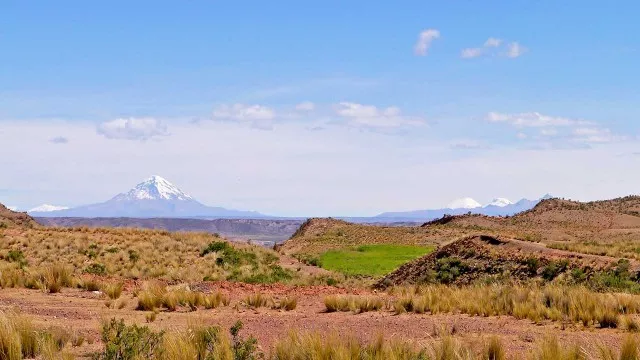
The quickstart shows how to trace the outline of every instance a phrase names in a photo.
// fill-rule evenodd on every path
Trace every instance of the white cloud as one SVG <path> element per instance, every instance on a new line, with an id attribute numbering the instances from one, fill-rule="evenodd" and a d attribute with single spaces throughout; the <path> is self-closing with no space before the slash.
<path id="1" fill-rule="evenodd" d="M 487 39 L 484 44 L 484 47 L 499 47 L 502 43 L 503 41 L 500 39 L 491 37 Z"/>
<path id="2" fill-rule="evenodd" d="M 276 114 L 274 110 L 268 107 L 260 105 L 255 105 L 235 104 L 233 105 L 222 105 L 215 109 L 213 114 L 214 118 L 221 119 L 228 119 L 240 121 L 252 121 L 273 120 Z"/>
<path id="3" fill-rule="evenodd" d="M 421 126 L 426 124 L 422 118 L 416 117 L 405 116 L 401 114 L 401 110 L 397 107 L 393 106 L 385 108 L 381 108 L 371 105 L 366 105 L 350 102 L 341 102 L 334 106 L 335 113 L 347 121 L 348 125 L 359 127 L 364 127 L 382 129 L 388 129 L 408 127 Z"/>
<path id="4" fill-rule="evenodd" d="M 486 119 L 490 122 L 495 123 L 506 123 L 519 128 L 530 127 L 547 127 L 564 126 L 585 125 L 592 124 L 589 121 L 572 119 L 561 117 L 557 117 L 544 115 L 537 112 L 521 113 L 510 114 L 494 112 L 487 113 Z"/>
<path id="5" fill-rule="evenodd" d="M 575 199 L 600 199 L 635 193 L 640 182 L 640 157 L 620 157 L 638 151 L 636 143 L 617 142 L 601 143 L 588 151 L 572 148 L 545 150 L 526 150 L 502 147 L 491 139 L 492 148 L 481 151 L 452 151 L 449 140 L 430 137 L 430 131 L 413 136 L 389 136 L 369 131 L 359 131 L 332 125 L 321 131 L 307 131 L 307 124 L 297 121 L 285 122 L 275 131 L 263 132 L 226 122 L 203 121 L 197 124 L 176 120 L 171 122 L 171 135 L 160 142 L 112 141 L 96 134 L 94 124 L 85 122 L 18 121 L 1 123 L 0 143 L 21 156 L 0 156 L 0 168 L 4 170 L 0 182 L 0 188 L 23 190 L 12 192 L 0 192 L 1 202 L 27 209 L 45 201 L 76 206 L 103 201 L 154 173 L 159 173 L 205 204 L 240 209 L 254 209 L 268 214 L 305 216 L 372 215 L 384 211 L 436 207 L 460 196 L 471 196 L 483 202 L 497 196 L 516 199 L 523 197 L 536 198 L 547 192 Z M 74 140 L 63 146 L 51 146 L 47 141 L 52 134 L 63 134 Z M 537 131 L 542 128 L 515 128 L 514 132 Z M 424 191 L 425 178 L 436 191 Z M 559 129 L 593 128 L 597 125 L 583 125 Z M 394 184 L 394 191 L 380 191 L 390 184 Z M 60 158 L 73 165 L 60 167 Z M 593 131 L 579 130 L 580 134 L 593 135 Z M 398 114 L 393 108 L 386 114 Z M 598 171 L 593 171 L 593 164 L 598 164 Z"/>
<path id="6" fill-rule="evenodd" d="M 250 124 L 252 127 L 264 130 L 271 130 L 273 127 L 273 121 L 276 117 L 276 113 L 274 109 L 261 105 L 254 104 L 254 105 L 241 104 L 237 103 L 232 105 L 221 105 L 214 109 L 213 116 L 213 120 L 236 121 L 242 123 Z"/>
<path id="7" fill-rule="evenodd" d="M 303 112 L 312 111 L 315 109 L 315 105 L 314 103 L 309 101 L 305 101 L 296 105 L 295 110 Z"/>
<path id="8" fill-rule="evenodd" d="M 520 56 L 528 50 L 517 42 L 512 42 L 506 45 L 503 40 L 498 38 L 490 37 L 484 42 L 482 47 L 465 48 L 461 52 L 461 57 L 466 59 L 475 58 L 485 55 L 490 56 L 494 56 L 499 54 L 504 55 L 510 58 L 515 58 Z"/>
<path id="9" fill-rule="evenodd" d="M 552 147 L 566 146 L 568 144 L 557 141 L 568 141 L 574 144 L 581 144 L 585 147 L 587 144 L 606 143 L 627 140 L 627 137 L 614 134 L 610 129 L 602 127 L 597 122 L 578 119 L 544 115 L 537 112 L 508 114 L 495 112 L 491 112 L 486 116 L 486 120 L 492 123 L 504 123 L 519 129 L 517 137 L 522 140 L 528 139 L 541 140 L 555 140 L 556 142 Z M 538 135 L 534 134 L 527 134 L 525 130 L 533 128 L 538 129 Z"/>
<path id="10" fill-rule="evenodd" d="M 7 206 L 8 209 L 12 211 L 17 211 L 18 209 L 18 207 L 16 206 Z"/>
<path id="11" fill-rule="evenodd" d="M 606 143 L 610 142 L 626 140 L 628 138 L 624 136 L 614 135 L 611 130 L 607 128 L 589 127 L 581 127 L 573 130 L 574 140 L 587 143 Z"/>
<path id="12" fill-rule="evenodd" d="M 558 130 L 556 129 L 550 128 L 552 129 L 542 129 L 540 130 L 540 134 L 543 136 L 554 136 L 558 135 Z"/>
<path id="13" fill-rule="evenodd" d="M 524 54 L 527 50 L 528 49 L 522 46 L 517 42 L 511 42 L 507 47 L 507 57 L 512 58 L 516 58 Z"/>
<path id="14" fill-rule="evenodd" d="M 425 56 L 427 54 L 432 42 L 440 37 L 440 32 L 435 29 L 426 29 L 419 34 L 418 40 L 414 46 L 414 50 L 416 55 Z"/>
<path id="15" fill-rule="evenodd" d="M 473 58 L 481 56 L 483 53 L 483 49 L 481 48 L 466 48 L 461 51 L 461 57 L 464 58 Z"/>
<path id="16" fill-rule="evenodd" d="M 153 118 L 121 118 L 110 121 L 104 122 L 98 125 L 97 129 L 97 133 L 109 139 L 136 140 L 144 141 L 156 137 L 165 136 L 169 135 L 167 128 L 161 121 Z"/>

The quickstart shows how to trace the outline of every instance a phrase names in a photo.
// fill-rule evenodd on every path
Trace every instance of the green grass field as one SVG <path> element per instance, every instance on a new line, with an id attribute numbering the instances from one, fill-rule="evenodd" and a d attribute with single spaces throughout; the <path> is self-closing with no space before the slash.
<path id="1" fill-rule="evenodd" d="M 320 258 L 321 266 L 326 269 L 343 273 L 347 275 L 357 275 L 380 276 L 385 275 L 394 270 L 401 265 L 433 251 L 434 247 L 429 247 L 402 245 L 365 245 L 351 250 L 333 250 L 325 252 Z"/>

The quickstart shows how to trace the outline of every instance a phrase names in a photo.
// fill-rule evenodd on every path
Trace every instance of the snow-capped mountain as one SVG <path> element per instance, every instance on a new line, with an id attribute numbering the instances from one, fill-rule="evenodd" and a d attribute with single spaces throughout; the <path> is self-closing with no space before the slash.
<path id="1" fill-rule="evenodd" d="M 223 218 L 264 218 L 265 216 L 256 212 L 248 211 L 231 210 L 220 207 L 209 207 L 199 202 L 162 177 L 155 175 L 140 183 L 130 190 L 119 194 L 106 202 L 53 211 L 42 211 L 32 212 L 31 215 L 38 217 L 129 217 L 140 218 L 163 217 L 173 218 L 200 217 Z"/>
<path id="2" fill-rule="evenodd" d="M 503 198 L 495 198 L 488 204 L 484 207 L 492 206 L 501 207 L 505 207 L 514 204 L 509 199 Z"/>
<path id="3" fill-rule="evenodd" d="M 17 212 L 18 208 L 17 206 L 7 206 L 7 210 L 8 209 L 15 212 L 16 210 Z"/>
<path id="4" fill-rule="evenodd" d="M 540 199 L 534 200 L 522 199 L 515 203 L 505 198 L 497 198 L 493 200 L 488 204 L 484 206 L 470 198 L 464 198 L 456 200 L 451 203 L 445 209 L 434 209 L 394 212 L 386 212 L 376 216 L 375 218 L 397 221 L 425 221 L 440 218 L 446 214 L 451 215 L 459 215 L 469 213 L 497 216 L 507 216 L 516 214 L 530 209 L 537 205 L 541 200 L 552 198 L 550 195 L 546 195 Z"/>
<path id="5" fill-rule="evenodd" d="M 154 175 L 145 181 L 139 184 L 128 192 L 120 194 L 113 198 L 113 200 L 118 201 L 150 200 L 183 200 L 188 201 L 193 199 L 191 196 L 185 193 L 168 181 L 160 176 Z"/>
<path id="6" fill-rule="evenodd" d="M 47 204 L 43 204 L 39 206 L 38 206 L 27 211 L 28 213 L 41 212 L 47 212 L 63 210 L 70 209 L 67 207 L 63 206 L 59 206 Z"/>
<path id="7" fill-rule="evenodd" d="M 456 199 L 447 206 L 448 209 L 472 209 L 482 207 L 482 205 L 478 202 L 471 198 L 466 198 Z"/>

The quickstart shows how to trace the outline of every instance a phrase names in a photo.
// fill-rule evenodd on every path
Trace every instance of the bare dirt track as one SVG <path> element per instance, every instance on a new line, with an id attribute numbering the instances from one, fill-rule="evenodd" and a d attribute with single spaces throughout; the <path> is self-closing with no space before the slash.
<path id="1" fill-rule="evenodd" d="M 153 323 L 148 324 L 151 328 L 170 330 L 183 329 L 191 323 L 196 322 L 228 328 L 239 319 L 245 324 L 244 334 L 255 336 L 263 350 L 268 352 L 274 342 L 284 337 L 293 329 L 303 332 L 316 332 L 327 334 L 351 335 L 359 339 L 368 340 L 382 333 L 387 338 L 394 337 L 413 340 L 421 344 L 436 342 L 444 334 L 449 334 L 472 347 L 481 349 L 488 336 L 497 335 L 501 337 L 509 353 L 525 355 L 545 334 L 555 334 L 562 344 L 579 344 L 588 348 L 601 344 L 617 348 L 626 334 L 623 330 L 584 328 L 573 324 L 563 330 L 561 324 L 555 323 L 536 324 L 528 320 L 517 320 L 512 317 L 473 317 L 458 314 L 436 315 L 425 315 L 411 314 L 395 315 L 389 311 L 359 314 L 347 313 L 324 313 L 323 297 L 329 294 L 346 293 L 346 290 L 327 286 L 315 286 L 295 287 L 280 285 L 263 286 L 228 283 L 203 283 L 193 286 L 199 290 L 219 290 L 230 295 L 232 303 L 228 307 L 190 312 L 186 309 L 179 309 L 175 312 L 161 312 Z M 125 309 L 106 308 L 104 299 L 100 294 L 73 289 L 66 289 L 60 294 L 48 294 L 37 290 L 15 289 L 0 290 L 0 309 L 18 308 L 22 313 L 32 316 L 37 324 L 46 327 L 60 327 L 84 334 L 93 342 L 73 350 L 80 358 L 88 358 L 91 353 L 100 349 L 99 332 L 101 319 L 122 318 L 129 323 L 144 324 L 148 312 L 135 310 L 137 302 L 128 289 L 122 297 L 128 300 Z M 261 308 L 257 310 L 249 309 L 239 303 L 244 297 L 257 291 L 272 296 L 297 296 L 298 308 L 289 312 Z M 361 294 L 369 291 L 359 290 Z"/>

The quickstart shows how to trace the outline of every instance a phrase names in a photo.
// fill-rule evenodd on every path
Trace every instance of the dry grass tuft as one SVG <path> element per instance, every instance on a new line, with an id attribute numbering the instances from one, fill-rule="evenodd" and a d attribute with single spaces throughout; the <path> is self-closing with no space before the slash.
<path id="1" fill-rule="evenodd" d="M 382 298 L 374 296 L 343 295 L 342 295 L 329 295 L 324 298 L 325 307 L 327 312 L 346 312 L 351 311 L 355 313 L 361 313 L 381 310 L 385 304 Z"/>
<path id="2" fill-rule="evenodd" d="M 491 285 L 464 287 L 460 288 L 441 285 L 430 285 L 420 287 L 395 289 L 391 292 L 401 297 L 393 305 L 396 315 L 407 312 L 432 314 L 458 312 L 479 316 L 489 316 L 510 315 L 520 319 L 529 319 L 535 322 L 546 320 L 561 321 L 570 321 L 574 323 L 581 323 L 585 326 L 598 326 L 602 328 L 618 328 L 622 324 L 621 320 L 625 320 L 628 329 L 635 329 L 637 324 L 629 323 L 630 319 L 621 319 L 621 315 L 637 314 L 640 310 L 640 296 L 626 294 L 596 293 L 583 287 L 552 285 L 542 287 L 536 286 Z"/>
<path id="3" fill-rule="evenodd" d="M 115 300 L 119 298 L 121 296 L 123 289 L 124 284 L 121 282 L 106 282 L 108 283 L 103 283 L 101 287 L 101 291 L 110 299 Z"/>

